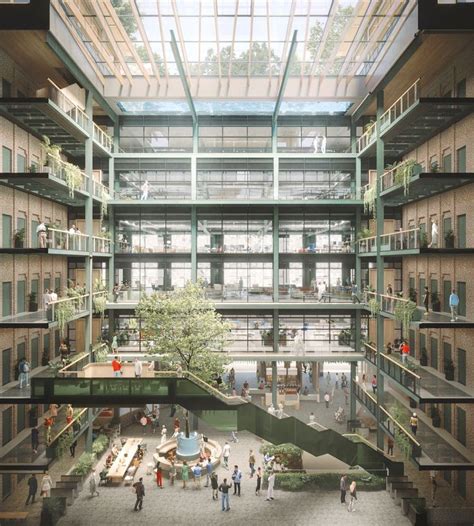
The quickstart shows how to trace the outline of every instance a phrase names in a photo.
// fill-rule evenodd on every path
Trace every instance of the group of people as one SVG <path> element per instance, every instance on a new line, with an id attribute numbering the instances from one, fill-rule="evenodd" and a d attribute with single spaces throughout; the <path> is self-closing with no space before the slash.
<path id="1" fill-rule="evenodd" d="M 340 480 L 340 498 L 341 504 L 346 504 L 346 498 L 347 492 L 349 489 L 350 500 L 347 508 L 349 512 L 355 512 L 355 503 L 357 500 L 357 491 L 356 489 L 357 485 L 355 479 L 348 485 L 348 477 L 345 473 Z"/>

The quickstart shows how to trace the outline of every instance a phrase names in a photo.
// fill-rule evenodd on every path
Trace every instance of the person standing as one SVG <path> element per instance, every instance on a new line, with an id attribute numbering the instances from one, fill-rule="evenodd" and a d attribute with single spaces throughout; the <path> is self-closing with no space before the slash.
<path id="1" fill-rule="evenodd" d="M 209 485 L 211 481 L 213 469 L 212 461 L 209 457 L 206 466 L 206 482 L 205 487 L 209 487 Z"/>
<path id="2" fill-rule="evenodd" d="M 326 390 L 324 397 L 325 404 L 326 408 L 329 408 L 330 396 L 328 392 Z"/>
<path id="3" fill-rule="evenodd" d="M 160 487 L 158 488 L 163 489 L 163 483 L 162 470 L 159 460 L 156 465 L 156 479 L 157 487 Z"/>
<path id="4" fill-rule="evenodd" d="M 38 488 L 38 482 L 36 478 L 35 474 L 32 474 L 28 480 L 28 496 L 25 505 L 28 505 L 31 499 L 32 504 L 34 503 Z"/>
<path id="5" fill-rule="evenodd" d="M 181 472 L 183 485 L 182 488 L 185 489 L 186 487 L 186 483 L 189 479 L 189 466 L 188 466 L 186 461 L 184 461 L 182 466 L 182 470 Z"/>
<path id="6" fill-rule="evenodd" d="M 269 476 L 268 479 L 267 496 L 266 501 L 274 500 L 273 494 L 275 481 L 275 476 L 276 478 L 275 472 L 272 471 Z"/>
<path id="7" fill-rule="evenodd" d="M 377 385 L 377 377 L 374 373 L 371 383 L 374 395 L 375 393 L 376 395 Z"/>
<path id="8" fill-rule="evenodd" d="M 350 512 L 355 512 L 355 501 L 357 500 L 356 485 L 356 481 L 352 481 L 352 482 L 349 489 L 350 493 L 350 500 L 348 508 L 349 513 Z"/>
<path id="9" fill-rule="evenodd" d="M 142 509 L 143 503 L 143 499 L 145 495 L 145 490 L 142 477 L 140 477 L 139 482 L 133 484 L 134 489 L 135 487 L 136 497 L 136 501 L 134 509 L 134 511 L 138 511 Z"/>
<path id="10" fill-rule="evenodd" d="M 167 440 L 167 429 L 165 425 L 163 423 L 161 431 L 161 444 L 164 444 Z"/>
<path id="11" fill-rule="evenodd" d="M 435 470 L 431 470 L 430 472 L 431 490 L 431 494 L 432 506 L 436 508 L 436 495 L 438 487 L 438 484 L 436 479 L 437 475 L 437 471 Z"/>
<path id="12" fill-rule="evenodd" d="M 148 419 L 144 413 L 143 414 L 139 421 L 142 427 L 143 433 L 144 436 L 146 433 L 146 428 L 148 423 Z"/>
<path id="13" fill-rule="evenodd" d="M 39 248 L 47 248 L 47 229 L 46 224 L 42 220 L 38 225 L 36 229 L 36 232 L 38 240 Z"/>
<path id="14" fill-rule="evenodd" d="M 72 422 L 73 418 L 74 411 L 72 405 L 70 404 L 68 404 L 66 408 L 66 423 L 69 424 Z"/>
<path id="15" fill-rule="evenodd" d="M 112 362 L 113 376 L 116 377 L 121 377 L 122 375 L 122 365 L 118 356 L 115 356 Z"/>
<path id="16" fill-rule="evenodd" d="M 255 493 L 256 496 L 260 496 L 261 484 L 262 476 L 262 472 L 260 467 L 259 466 L 256 473 L 257 483 Z"/>
<path id="17" fill-rule="evenodd" d="M 177 472 L 177 471 L 174 460 L 172 459 L 171 458 L 170 465 L 169 475 L 170 485 L 173 486 L 174 486 L 174 482 L 176 478 Z"/>
<path id="18" fill-rule="evenodd" d="M 418 418 L 416 413 L 414 412 L 410 418 L 410 427 L 412 432 L 415 437 L 417 433 L 418 423 Z"/>
<path id="19" fill-rule="evenodd" d="M 119 284 L 117 283 L 115 283 L 112 293 L 113 295 L 113 299 L 114 303 L 117 303 L 120 296 L 121 290 L 121 288 Z"/>
<path id="20" fill-rule="evenodd" d="M 232 479 L 234 483 L 234 490 L 233 495 L 237 495 L 239 498 L 241 495 L 241 485 L 242 473 L 239 469 L 237 465 L 234 465 L 234 470 L 232 475 Z"/>
<path id="21" fill-rule="evenodd" d="M 352 303 L 354 304 L 356 303 L 360 303 L 360 300 L 358 296 L 358 287 L 356 283 L 354 281 L 351 286 L 351 293 Z"/>
<path id="22" fill-rule="evenodd" d="M 449 305 L 451 313 L 451 320 L 452 322 L 457 321 L 458 316 L 459 298 L 454 289 L 453 288 L 452 292 L 449 297 Z"/>
<path id="23" fill-rule="evenodd" d="M 135 378 L 141 378 L 142 374 L 143 366 L 141 361 L 137 358 L 135 358 L 134 364 L 134 368 Z"/>
<path id="24" fill-rule="evenodd" d="M 402 345 L 401 343 L 400 349 L 402 361 L 403 364 L 406 364 L 408 360 L 408 357 L 410 353 L 410 348 L 406 340 L 403 340 Z"/>
<path id="25" fill-rule="evenodd" d="M 145 180 L 141 187 L 141 196 L 140 200 L 146 200 L 148 199 L 149 189 L 149 184 L 147 180 Z"/>
<path id="26" fill-rule="evenodd" d="M 40 487 L 40 496 L 45 497 L 50 497 L 50 493 L 53 483 L 48 471 L 46 471 L 42 479 Z"/>
<path id="27" fill-rule="evenodd" d="M 211 476 L 212 500 L 218 500 L 218 477 L 217 473 L 213 472 Z"/>
<path id="28" fill-rule="evenodd" d="M 394 452 L 394 440 L 390 437 L 388 437 L 387 446 L 387 453 L 389 456 L 393 456 Z"/>
<path id="29" fill-rule="evenodd" d="M 112 339 L 111 346 L 112 353 L 114 354 L 117 352 L 118 346 L 118 338 L 116 334 L 115 333 Z M 118 358 L 114 358 L 114 360 L 116 359 Z M 114 370 L 115 372 L 115 369 Z"/>
<path id="30" fill-rule="evenodd" d="M 430 295 L 429 290 L 427 286 L 424 287 L 423 300 L 423 304 L 425 308 L 425 312 L 424 314 L 426 317 L 429 313 L 429 307 Z"/>
<path id="31" fill-rule="evenodd" d="M 231 448 L 230 447 L 230 446 L 227 441 L 226 441 L 222 451 L 223 457 L 223 466 L 225 469 L 229 469 L 229 463 L 228 465 L 230 453 Z"/>
<path id="32" fill-rule="evenodd" d="M 341 477 L 340 482 L 340 498 L 341 504 L 345 504 L 346 502 L 347 482 L 347 475 L 345 474 Z"/>
<path id="33" fill-rule="evenodd" d="M 18 370 L 19 376 L 18 374 L 19 384 L 19 388 L 21 389 L 26 386 L 27 386 L 26 375 L 26 371 L 27 363 L 25 358 L 22 358 L 19 363 L 18 366 Z"/>
<path id="34" fill-rule="evenodd" d="M 58 415 L 58 410 L 59 406 L 56 404 L 50 404 L 49 409 L 50 418 L 53 420 L 53 424 L 54 423 Z"/>
<path id="35" fill-rule="evenodd" d="M 75 456 L 75 452 L 77 445 L 77 440 L 74 440 L 70 446 L 69 451 L 70 449 L 70 455 L 73 459 Z"/>
<path id="36" fill-rule="evenodd" d="M 33 453 L 37 453 L 39 445 L 39 431 L 38 426 L 36 426 L 31 429 L 31 445 Z"/>
<path id="37" fill-rule="evenodd" d="M 198 462 L 192 469 L 194 479 L 194 483 L 199 489 L 201 486 L 201 481 L 202 469 Z"/>
<path id="38" fill-rule="evenodd" d="M 249 456 L 249 462 L 250 474 L 250 478 L 253 478 L 255 471 L 255 465 L 256 461 L 255 456 L 252 449 L 251 451 L 250 449 Z"/>
<path id="39" fill-rule="evenodd" d="M 96 471 L 97 470 L 93 469 L 89 481 L 89 489 L 91 497 L 94 497 L 95 495 L 99 496 L 99 492 L 97 490 Z"/>
<path id="40" fill-rule="evenodd" d="M 221 493 L 222 509 L 222 511 L 228 511 L 230 510 L 229 499 L 229 490 L 231 487 L 231 485 L 227 484 L 227 480 L 225 477 L 223 481 L 219 486 L 219 488 L 218 488 Z"/>

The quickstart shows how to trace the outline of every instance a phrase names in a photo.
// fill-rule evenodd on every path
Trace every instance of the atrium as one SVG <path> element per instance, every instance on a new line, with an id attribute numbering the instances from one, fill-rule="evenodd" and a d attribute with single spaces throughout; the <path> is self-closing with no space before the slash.
<path id="1" fill-rule="evenodd" d="M 0 0 L 0 524 L 83 526 L 196 522 L 198 509 L 205 524 L 260 522 L 333 525 L 337 523 L 400 525 L 473 525 L 474 515 L 474 284 L 474 149 L 474 0 Z"/>

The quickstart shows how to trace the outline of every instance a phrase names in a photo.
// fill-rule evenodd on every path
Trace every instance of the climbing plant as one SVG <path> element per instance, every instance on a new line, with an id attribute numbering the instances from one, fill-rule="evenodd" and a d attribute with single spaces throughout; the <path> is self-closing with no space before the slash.
<path id="1" fill-rule="evenodd" d="M 375 318 L 380 311 L 380 304 L 378 298 L 372 298 L 368 301 L 368 305 L 371 315 L 372 318 Z"/>
<path id="2" fill-rule="evenodd" d="M 43 156 L 45 164 L 53 169 L 54 172 L 57 167 L 61 161 L 61 147 L 57 145 L 52 144 L 49 137 L 43 135 L 43 141 L 41 144 L 41 149 Z"/>
<path id="3" fill-rule="evenodd" d="M 94 353 L 94 361 L 99 363 L 102 362 L 106 362 L 109 351 L 108 345 L 105 343 L 98 343 L 93 346 L 92 352 Z"/>
<path id="4" fill-rule="evenodd" d="M 395 319 L 399 321 L 402 325 L 402 331 L 403 337 L 408 338 L 409 328 L 410 322 L 412 321 L 414 314 L 417 309 L 417 305 L 413 301 L 409 300 L 407 301 L 396 301 L 395 309 L 394 311 Z"/>
<path id="5" fill-rule="evenodd" d="M 55 309 L 55 321 L 57 321 L 61 337 L 62 335 L 63 337 L 68 323 L 74 318 L 75 313 L 75 309 L 74 305 L 72 301 L 64 301 L 56 304 Z"/>
<path id="6" fill-rule="evenodd" d="M 371 184 L 364 193 L 363 199 L 364 201 L 364 211 L 369 214 L 372 214 L 373 218 L 376 219 L 376 184 Z"/>
<path id="7" fill-rule="evenodd" d="M 101 222 L 108 214 L 108 202 L 110 199 L 110 195 L 105 188 L 106 187 L 102 187 L 101 194 L 100 218 Z"/>
<path id="8" fill-rule="evenodd" d="M 409 188 L 413 174 L 417 165 L 417 161 L 413 159 L 408 159 L 396 165 L 395 169 L 394 178 L 394 183 L 397 185 L 403 185 L 404 189 L 404 194 L 407 195 L 409 191 Z"/>

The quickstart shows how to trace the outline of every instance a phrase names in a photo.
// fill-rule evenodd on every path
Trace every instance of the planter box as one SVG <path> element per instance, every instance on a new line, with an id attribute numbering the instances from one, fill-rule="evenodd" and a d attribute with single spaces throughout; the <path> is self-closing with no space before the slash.
<path id="1" fill-rule="evenodd" d="M 410 481 L 405 481 L 401 482 L 392 482 L 388 484 L 391 497 L 394 498 L 394 494 L 396 490 L 401 489 L 409 489 L 413 488 L 413 483 Z"/>
<path id="2" fill-rule="evenodd" d="M 400 489 L 396 489 L 394 492 L 394 498 L 395 502 L 397 505 L 401 505 L 401 499 L 404 498 L 414 498 L 418 497 L 418 489 L 416 488 L 408 488 L 402 489 L 404 488 Z"/>
<path id="3" fill-rule="evenodd" d="M 66 503 L 68 506 L 73 504 L 76 493 L 76 490 L 68 488 L 58 488 L 56 487 L 51 489 L 51 497 L 61 497 L 65 499 Z"/>
<path id="4" fill-rule="evenodd" d="M 81 491 L 83 486 L 84 478 L 83 476 L 79 475 L 61 475 L 61 482 L 74 482 L 77 486 L 78 490 Z"/>

